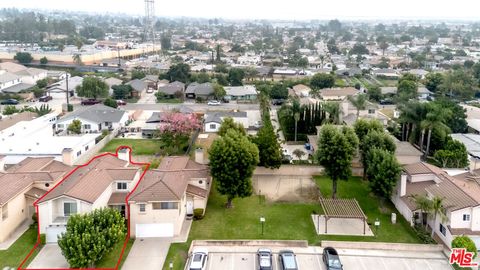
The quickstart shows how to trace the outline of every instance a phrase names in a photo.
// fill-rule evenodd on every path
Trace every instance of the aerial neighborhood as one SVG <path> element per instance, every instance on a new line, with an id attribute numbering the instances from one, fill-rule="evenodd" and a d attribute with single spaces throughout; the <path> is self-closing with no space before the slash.
<path id="1" fill-rule="evenodd" d="M 314 20 L 238 20 L 220 16 L 216 19 L 155 16 L 155 0 L 145 0 L 127 8 L 141 12 L 144 16 L 97 11 L 93 14 L 69 10 L 22 8 L 0 4 L 0 198 L 0 269 L 75 269 L 254 270 L 471 269 L 478 269 L 480 244 L 480 27 L 478 22 L 465 20 L 412 20 L 387 18 L 380 20 L 347 20 L 318 18 Z"/>

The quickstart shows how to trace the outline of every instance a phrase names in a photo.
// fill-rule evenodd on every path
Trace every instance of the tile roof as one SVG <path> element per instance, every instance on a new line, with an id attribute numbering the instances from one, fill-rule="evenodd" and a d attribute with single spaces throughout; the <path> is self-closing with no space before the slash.
<path id="1" fill-rule="evenodd" d="M 47 191 L 45 190 L 34 187 L 32 187 L 29 191 L 25 192 L 24 195 L 32 198 L 37 199 L 44 195 Z"/>
<path id="2" fill-rule="evenodd" d="M 465 208 L 467 207 L 479 205 L 479 202 L 476 201 L 471 197 L 461 188 L 460 188 L 452 182 L 453 178 L 443 173 L 440 177 L 442 181 L 434 185 L 427 187 L 426 190 L 430 193 L 443 199 L 444 201 L 443 206 L 452 210 L 452 211 Z"/>
<path id="3" fill-rule="evenodd" d="M 0 196 L 0 206 L 6 203 L 23 190 L 30 186 L 35 182 L 45 182 L 52 183 L 54 180 L 49 173 L 45 172 L 31 172 L 27 173 L 7 173 L 0 175 L 0 185 L 1 189 Z"/>
<path id="4" fill-rule="evenodd" d="M 54 161 L 54 158 L 52 157 L 36 158 L 28 157 L 19 163 L 8 169 L 9 172 L 29 172 L 38 171 L 45 167 Z"/>
<path id="5" fill-rule="evenodd" d="M 200 197 L 205 198 L 207 197 L 207 190 L 204 189 L 190 184 L 188 184 L 186 191 L 186 192 Z"/>
<path id="6" fill-rule="evenodd" d="M 436 183 L 432 180 L 428 181 L 411 183 L 412 182 L 407 182 L 406 189 L 406 194 L 403 196 L 401 198 L 409 208 L 409 209 L 413 211 L 417 209 L 417 207 L 412 197 L 412 196 L 419 195 L 426 195 L 427 193 L 425 189 L 429 186 L 433 185 Z"/>
<path id="7" fill-rule="evenodd" d="M 443 170 L 435 166 L 422 162 L 418 163 L 411 164 L 404 166 L 404 171 L 408 173 L 409 175 L 424 174 L 441 174 L 445 173 Z"/>
<path id="8" fill-rule="evenodd" d="M 127 195 L 128 195 L 128 192 L 114 192 L 116 193 L 112 193 L 110 198 L 108 202 L 108 205 L 123 204 L 125 204 Z"/>

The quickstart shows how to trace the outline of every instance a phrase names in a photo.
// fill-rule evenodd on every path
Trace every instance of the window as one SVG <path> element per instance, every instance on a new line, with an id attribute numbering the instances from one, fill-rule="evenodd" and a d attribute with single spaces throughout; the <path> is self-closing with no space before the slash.
<path id="1" fill-rule="evenodd" d="M 446 236 L 446 228 L 441 224 L 439 224 L 439 229 L 442 234 L 442 235 Z"/>
<path id="2" fill-rule="evenodd" d="M 64 202 L 64 216 L 67 217 L 77 213 L 77 206 L 76 202 Z"/>
<path id="3" fill-rule="evenodd" d="M 117 182 L 117 190 L 127 190 L 127 183 L 125 182 Z"/>
<path id="4" fill-rule="evenodd" d="M 161 206 L 161 204 L 159 203 L 152 203 L 152 209 L 154 210 L 158 210 L 162 209 Z"/>
<path id="5" fill-rule="evenodd" d="M 373 109 L 369 109 L 368 112 L 368 114 L 374 114 L 375 112 L 375 110 Z"/>
<path id="6" fill-rule="evenodd" d="M 178 209 L 178 203 L 176 202 L 161 202 L 161 209 Z"/>
<path id="7" fill-rule="evenodd" d="M 64 124 L 57 124 L 57 128 L 59 129 L 63 129 L 64 128 Z"/>
<path id="8" fill-rule="evenodd" d="M 216 129 L 216 125 L 214 124 L 210 124 L 210 129 Z"/>
<path id="9" fill-rule="evenodd" d="M 143 204 L 139 204 L 139 210 L 142 214 L 143 213 L 146 211 L 146 207 L 145 206 L 147 205 Z"/>
<path id="10" fill-rule="evenodd" d="M 463 217 L 463 221 L 470 221 L 470 215 L 468 214 L 464 214 Z"/>
<path id="11" fill-rule="evenodd" d="M 2 221 L 7 219 L 8 217 L 8 204 L 9 203 L 5 204 L 4 205 L 2 208 Z"/>
<path id="12" fill-rule="evenodd" d="M 76 155 L 78 156 L 76 157 L 80 156 L 82 152 L 80 151 L 78 151 Z"/>
<path id="13" fill-rule="evenodd" d="M 89 124 L 85 124 L 84 127 L 84 129 L 89 130 L 91 129 L 91 125 Z"/>
<path id="14" fill-rule="evenodd" d="M 89 147 L 88 145 L 86 146 L 85 147 L 85 151 L 88 151 Z"/>

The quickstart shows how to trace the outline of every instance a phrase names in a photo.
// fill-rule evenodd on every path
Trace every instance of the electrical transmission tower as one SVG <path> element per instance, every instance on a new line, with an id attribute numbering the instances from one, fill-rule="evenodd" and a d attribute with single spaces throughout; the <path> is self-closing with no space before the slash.
<path id="1" fill-rule="evenodd" d="M 144 41 L 147 42 L 151 42 L 153 46 L 153 51 L 155 51 L 155 32 L 154 28 L 155 12 L 155 0 L 144 0 L 145 4 L 145 20 L 144 37 Z"/>

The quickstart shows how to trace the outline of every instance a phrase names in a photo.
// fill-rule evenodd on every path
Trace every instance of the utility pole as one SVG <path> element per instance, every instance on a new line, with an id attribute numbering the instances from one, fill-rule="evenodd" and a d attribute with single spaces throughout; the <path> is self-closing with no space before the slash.
<path id="1" fill-rule="evenodd" d="M 68 83 L 69 77 L 68 72 L 65 72 L 66 76 L 66 91 L 67 107 L 67 113 L 69 110 L 70 105 L 69 102 L 69 87 Z"/>

